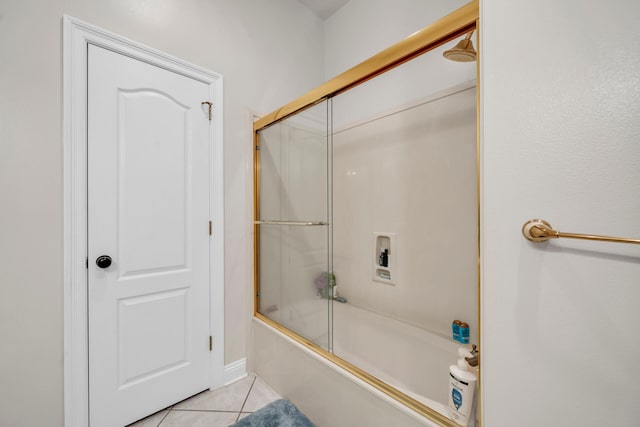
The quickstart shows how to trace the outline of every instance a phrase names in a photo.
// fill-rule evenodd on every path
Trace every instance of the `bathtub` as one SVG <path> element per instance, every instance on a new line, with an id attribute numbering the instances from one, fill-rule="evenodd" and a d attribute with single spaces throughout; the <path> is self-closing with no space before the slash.
<path id="1" fill-rule="evenodd" d="M 333 350 L 334 354 L 371 374 L 404 393 L 448 417 L 447 410 L 449 365 L 456 364 L 458 343 L 451 340 L 399 321 L 355 306 L 349 303 L 333 302 Z"/>
<path id="2" fill-rule="evenodd" d="M 360 308 L 348 302 L 344 304 L 333 300 L 333 341 L 332 352 L 337 356 L 385 382 L 405 394 L 447 417 L 449 416 L 448 408 L 449 366 L 456 363 L 459 344 L 450 339 L 380 314 Z M 329 341 L 327 331 L 327 300 L 319 298 L 301 301 L 281 308 L 269 314 L 271 318 L 318 345 L 326 349 Z"/>

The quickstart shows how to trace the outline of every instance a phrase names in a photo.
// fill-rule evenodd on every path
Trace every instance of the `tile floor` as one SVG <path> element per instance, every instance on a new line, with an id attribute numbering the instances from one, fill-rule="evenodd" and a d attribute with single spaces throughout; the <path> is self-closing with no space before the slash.
<path id="1" fill-rule="evenodd" d="M 281 397 L 255 374 L 249 374 L 247 377 L 215 391 L 205 391 L 154 414 L 127 427 L 197 427 L 201 426 L 214 427 L 226 427 Z"/>

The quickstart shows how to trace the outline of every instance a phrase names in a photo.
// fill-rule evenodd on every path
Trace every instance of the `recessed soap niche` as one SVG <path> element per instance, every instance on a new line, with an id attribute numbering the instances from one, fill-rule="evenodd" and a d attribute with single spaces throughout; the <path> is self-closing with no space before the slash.
<path id="1" fill-rule="evenodd" d="M 395 268 L 397 255 L 396 237 L 396 233 L 377 232 L 373 232 L 373 279 L 374 281 L 391 285 L 395 285 L 397 280 L 397 273 Z"/>

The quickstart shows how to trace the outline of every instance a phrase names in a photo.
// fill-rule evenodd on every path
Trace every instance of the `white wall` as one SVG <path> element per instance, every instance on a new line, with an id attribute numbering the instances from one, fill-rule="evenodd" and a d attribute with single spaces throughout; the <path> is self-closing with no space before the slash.
<path id="1" fill-rule="evenodd" d="M 464 0 L 351 0 L 325 21 L 325 79 L 330 79 L 365 60 L 382 50 L 394 44 L 468 2 Z"/>
<path id="2" fill-rule="evenodd" d="M 247 255 L 249 209 L 246 196 L 250 149 L 249 111 L 268 112 L 323 82 L 323 48 L 322 21 L 295 0 L 273 0 L 268 2 L 253 0 L 167 0 L 154 2 L 114 0 L 96 2 L 77 0 L 21 0 L 0 2 L 0 193 L 1 197 L 0 280 L 3 293 L 0 299 L 0 384 L 0 426 L 61 426 L 63 421 L 63 369 L 62 198 L 62 15 L 67 14 L 223 74 L 225 79 L 225 253 L 226 285 L 225 311 L 226 326 L 225 358 L 228 363 L 246 357 L 247 283 L 251 260 Z"/>
<path id="3" fill-rule="evenodd" d="M 640 237 L 640 25 L 640 2 L 629 0 L 584 3 L 576 0 L 527 2 L 506 0 L 484 0 L 481 5 L 482 65 L 480 91 L 482 95 L 482 249 L 482 349 L 483 411 L 485 426 L 637 426 L 640 418 L 640 377 L 637 367 L 640 356 L 640 340 L 633 327 L 640 323 L 640 250 L 637 246 L 581 241 L 559 240 L 542 244 L 528 243 L 519 232 L 525 220 L 542 217 L 561 231 Z"/>

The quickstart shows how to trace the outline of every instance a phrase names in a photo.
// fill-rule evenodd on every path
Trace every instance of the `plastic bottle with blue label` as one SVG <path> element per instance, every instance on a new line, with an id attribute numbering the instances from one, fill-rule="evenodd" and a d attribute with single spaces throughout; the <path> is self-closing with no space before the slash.
<path id="1" fill-rule="evenodd" d="M 454 341 L 459 342 L 460 342 L 460 326 L 462 323 L 461 321 L 456 319 L 452 323 L 452 337 Z"/>
<path id="2" fill-rule="evenodd" d="M 475 424 L 474 401 L 475 392 L 477 381 L 477 376 L 473 373 L 469 371 L 469 366 L 464 357 L 472 357 L 472 355 L 467 349 L 459 348 L 457 365 L 452 365 L 449 367 L 450 371 L 449 382 L 449 397 L 448 402 L 450 418 L 460 426 L 471 426 Z"/>
<path id="3" fill-rule="evenodd" d="M 459 342 L 463 344 L 469 344 L 469 342 L 470 328 L 468 324 L 464 322 L 461 322 L 459 329 L 459 335 L 460 337 Z"/>

